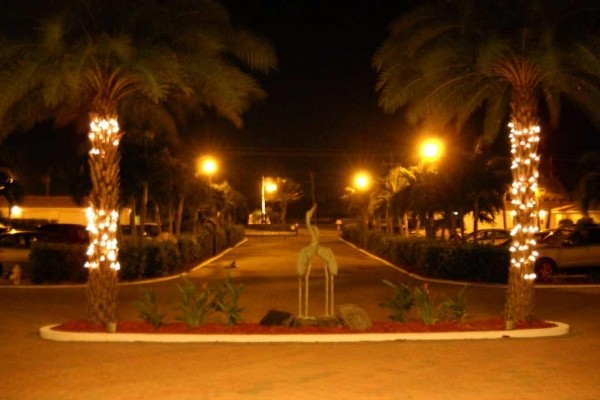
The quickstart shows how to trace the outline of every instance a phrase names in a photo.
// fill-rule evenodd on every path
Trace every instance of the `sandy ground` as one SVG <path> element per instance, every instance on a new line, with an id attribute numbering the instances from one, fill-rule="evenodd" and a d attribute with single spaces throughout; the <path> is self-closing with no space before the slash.
<path id="1" fill-rule="evenodd" d="M 582 288 L 538 289 L 536 310 L 541 318 L 569 323 L 573 330 L 568 336 L 552 338 L 467 341 L 322 344 L 252 344 L 62 343 L 42 340 L 37 333 L 40 326 L 85 316 L 85 288 L 13 288 L 0 286 L 0 400 L 139 399 L 394 399 L 562 399 L 595 400 L 600 398 L 600 288 Z M 241 268 L 231 271 L 234 282 L 245 284 L 242 303 L 246 321 L 257 321 L 271 308 L 295 312 L 297 308 L 297 288 L 294 273 L 296 253 L 309 242 L 307 237 L 291 238 L 254 238 L 205 267 L 189 275 L 200 284 L 221 281 L 227 272 L 223 267 L 235 259 Z M 336 304 L 355 303 L 367 310 L 372 319 L 386 318 L 387 312 L 376 304 L 388 293 L 380 281 L 384 278 L 413 285 L 421 284 L 330 236 L 321 241 L 332 248 L 340 265 L 340 274 L 336 282 Z M 466 292 L 472 316 L 496 316 L 502 313 L 505 287 L 469 287 Z M 119 310 L 121 319 L 135 319 L 136 311 L 131 302 L 139 296 L 139 286 L 122 286 Z M 310 309 L 316 315 L 321 312 L 323 301 L 320 270 L 315 264 Z M 162 300 L 175 296 L 175 280 L 144 285 L 156 289 Z M 451 294 L 457 292 L 461 286 L 431 283 L 433 292 Z"/>

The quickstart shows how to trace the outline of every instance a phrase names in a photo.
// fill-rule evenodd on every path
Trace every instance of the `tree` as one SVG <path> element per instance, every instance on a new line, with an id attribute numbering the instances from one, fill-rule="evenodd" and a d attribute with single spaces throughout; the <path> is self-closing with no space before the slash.
<path id="1" fill-rule="evenodd" d="M 411 188 L 416 179 L 417 167 L 406 168 L 401 166 L 396 166 L 390 170 L 384 180 L 384 186 L 392 195 L 390 202 L 392 214 L 395 218 L 398 218 L 398 224 L 403 237 L 409 237 L 409 230 L 407 212 L 412 207 Z"/>
<path id="2" fill-rule="evenodd" d="M 389 36 L 374 55 L 373 65 L 379 74 L 377 86 L 380 106 L 389 113 L 403 108 L 414 123 L 435 119 L 437 124 L 452 124 L 457 132 L 473 117 L 482 116 L 483 139 L 489 142 L 500 132 L 508 117 L 512 156 L 512 201 L 517 212 L 517 222 L 513 237 L 505 318 L 509 321 L 527 320 L 534 317 L 534 271 L 535 253 L 533 247 L 534 220 L 536 216 L 535 193 L 537 185 L 539 156 L 537 152 L 540 136 L 541 115 L 548 115 L 550 124 L 557 126 L 563 100 L 568 99 L 584 110 L 600 125 L 599 90 L 600 70 L 598 26 L 598 7 L 596 2 L 584 0 L 573 2 L 511 1 L 503 2 L 487 1 L 439 1 L 421 6 L 401 17 L 392 25 Z M 540 109 L 540 99 L 546 107 Z"/>
<path id="3" fill-rule="evenodd" d="M 232 188 L 228 182 L 226 181 L 220 183 L 211 185 L 212 197 L 208 200 L 212 203 L 211 207 L 216 213 L 216 222 L 217 226 L 221 226 L 225 222 L 230 225 L 236 218 L 236 212 L 238 208 L 243 206 L 245 202 L 245 197 Z"/>
<path id="4" fill-rule="evenodd" d="M 11 210 L 13 206 L 23 200 L 24 195 L 22 186 L 15 177 L 11 169 L 4 167 L 0 167 L 0 196 L 4 197 L 7 201 L 9 209 L 7 214 L 10 218 L 11 214 Z"/>
<path id="5" fill-rule="evenodd" d="M 119 200 L 119 144 L 123 133 L 119 126 L 119 118 L 126 105 L 172 101 L 175 105 L 189 103 L 214 112 L 238 125 L 242 124 L 241 116 L 253 102 L 264 98 L 265 94 L 250 72 L 269 72 L 276 64 L 274 51 L 267 42 L 246 31 L 234 28 L 225 9 L 215 0 L 181 1 L 96 1 L 66 2 L 70 7 L 62 14 L 48 18 L 28 31 L 2 41 L 0 52 L 0 130 L 3 136 L 17 128 L 26 129 L 41 121 L 52 119 L 60 123 L 82 118 L 88 121 L 90 145 L 89 160 L 92 181 L 90 218 L 92 243 L 89 253 L 88 305 L 91 319 L 110 327 L 116 320 L 118 249 L 116 234 Z"/>
<path id="6" fill-rule="evenodd" d="M 152 123 L 154 116 L 139 115 L 139 111 L 146 110 L 145 106 L 138 106 L 137 112 L 132 114 L 127 113 L 128 121 L 126 128 L 127 134 L 123 139 L 121 145 L 121 153 L 122 157 L 120 165 L 122 186 L 121 195 L 123 205 L 129 205 L 133 211 L 139 210 L 139 224 L 142 228 L 147 221 L 148 205 L 151 187 L 159 184 L 164 180 L 164 175 L 170 173 L 170 158 L 168 152 L 169 145 L 173 144 L 176 140 L 177 129 L 165 129 Z M 135 219 L 130 222 L 132 229 L 132 238 L 137 239 L 137 229 L 133 229 Z M 155 192 L 161 189 L 155 188 Z M 132 218 L 136 217 L 135 213 Z"/>
<path id="7" fill-rule="evenodd" d="M 579 161 L 580 167 L 583 171 L 584 174 L 579 184 L 580 202 L 583 213 L 585 217 L 589 217 L 589 209 L 600 205 L 600 154 L 594 152 L 590 152 L 583 155 Z"/>
<path id="8" fill-rule="evenodd" d="M 275 200 L 279 202 L 281 211 L 281 223 L 286 224 L 287 209 L 290 202 L 297 201 L 301 199 L 304 195 L 301 189 L 301 185 L 293 180 L 288 178 L 277 179 L 277 190 L 274 194 Z"/>

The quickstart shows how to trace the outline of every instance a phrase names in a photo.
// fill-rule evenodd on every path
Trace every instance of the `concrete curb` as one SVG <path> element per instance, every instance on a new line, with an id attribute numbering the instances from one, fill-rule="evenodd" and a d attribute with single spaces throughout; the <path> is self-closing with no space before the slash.
<path id="1" fill-rule="evenodd" d="M 482 339 L 529 338 L 551 337 L 567 335 L 570 330 L 569 325 L 548 320 L 558 326 L 547 328 L 494 331 L 444 332 L 409 333 L 361 333 L 339 334 L 280 334 L 270 335 L 262 334 L 248 335 L 226 334 L 164 334 L 130 333 L 89 333 L 60 331 L 52 329 L 58 325 L 43 326 L 39 331 L 42 338 L 55 341 L 84 342 L 145 342 L 168 343 L 337 343 L 360 342 L 411 341 L 471 340 Z"/>

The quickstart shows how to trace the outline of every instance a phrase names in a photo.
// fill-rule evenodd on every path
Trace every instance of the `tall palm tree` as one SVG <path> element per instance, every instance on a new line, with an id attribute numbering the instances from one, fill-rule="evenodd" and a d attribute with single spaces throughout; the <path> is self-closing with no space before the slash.
<path id="1" fill-rule="evenodd" d="M 535 191 L 537 185 L 539 156 L 537 152 L 541 132 L 540 125 L 542 115 L 548 115 L 550 123 L 557 125 L 563 99 L 574 102 L 600 125 L 599 91 L 600 74 L 597 2 L 585 0 L 569 2 L 524 1 L 518 0 L 500 2 L 489 0 L 480 1 L 453 0 L 434 2 L 421 6 L 398 19 L 391 27 L 389 36 L 374 55 L 373 65 L 380 75 L 377 85 L 380 106 L 389 113 L 404 108 L 413 122 L 436 118 L 436 123 L 450 123 L 458 131 L 473 116 L 482 115 L 483 137 L 490 140 L 498 134 L 508 118 L 512 156 L 512 201 L 517 213 L 517 224 L 513 231 L 512 256 L 509 275 L 509 286 L 505 316 L 507 321 L 525 320 L 533 317 L 535 252 L 534 248 Z M 540 100 L 544 101 L 544 108 L 540 108 Z"/>
<path id="2" fill-rule="evenodd" d="M 404 238 L 409 236 L 408 217 L 407 213 L 411 207 L 411 188 L 416 180 L 416 167 L 406 168 L 401 166 L 391 168 L 384 180 L 384 185 L 388 191 L 392 193 L 391 206 L 393 216 L 398 219 L 398 223 L 401 234 Z"/>
<path id="3" fill-rule="evenodd" d="M 40 121 L 52 119 L 62 123 L 83 116 L 88 120 L 90 145 L 89 160 L 93 187 L 90 194 L 91 206 L 89 215 L 92 244 L 88 252 L 88 303 L 91 319 L 110 327 L 116 319 L 118 247 L 116 238 L 119 198 L 119 143 L 123 134 L 119 126 L 119 118 L 126 105 L 147 102 L 160 103 L 168 100 L 177 104 L 194 104 L 200 110 L 209 108 L 240 127 L 242 114 L 252 102 L 265 98 L 265 93 L 250 73 L 254 71 L 269 72 L 276 64 L 274 51 L 266 41 L 232 26 L 227 11 L 215 0 L 184 1 L 115 1 L 83 0 L 79 2 L 65 2 L 72 6 L 63 14 L 46 20 L 26 33 L 19 32 L 26 39 L 12 38 L 2 41 L 0 52 L 0 130 L 3 136 L 18 128 L 25 129 Z"/>
<path id="4" fill-rule="evenodd" d="M 274 194 L 275 196 L 275 200 L 279 202 L 281 210 L 281 223 L 286 224 L 287 209 L 290 202 L 297 201 L 301 199 L 305 195 L 301 189 L 301 185 L 293 180 L 288 178 L 283 178 L 277 180 L 277 190 Z"/>

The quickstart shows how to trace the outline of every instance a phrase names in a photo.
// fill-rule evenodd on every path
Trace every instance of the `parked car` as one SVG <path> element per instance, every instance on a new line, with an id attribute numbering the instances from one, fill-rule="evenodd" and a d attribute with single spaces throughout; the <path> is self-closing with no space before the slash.
<path id="1" fill-rule="evenodd" d="M 89 233 L 84 225 L 77 224 L 55 223 L 51 223 L 47 224 L 44 224 L 38 227 L 37 230 L 43 232 L 47 235 L 49 241 L 71 244 L 88 244 L 90 240 Z"/>
<path id="2" fill-rule="evenodd" d="M 11 231 L 0 234 L 0 273 L 3 277 L 7 278 L 10 274 L 14 266 L 18 264 L 21 268 L 24 275 L 30 275 L 29 257 L 31 248 L 35 243 L 47 241 L 48 239 L 45 233 L 37 231 L 25 231 L 11 230 Z"/>
<path id="3" fill-rule="evenodd" d="M 595 224 L 577 225 L 575 227 L 558 229 L 554 231 L 543 239 L 536 247 L 538 254 L 536 262 L 535 269 L 538 281 L 545 282 L 551 281 L 553 276 L 558 273 L 581 272 L 586 272 L 590 278 L 595 281 L 600 280 L 600 226 Z"/>
<path id="4" fill-rule="evenodd" d="M 511 239 L 511 233 L 509 230 L 501 229 L 481 229 L 476 232 L 472 232 L 465 236 L 465 243 L 475 243 L 488 245 L 495 246 L 506 246 L 510 243 Z"/>

